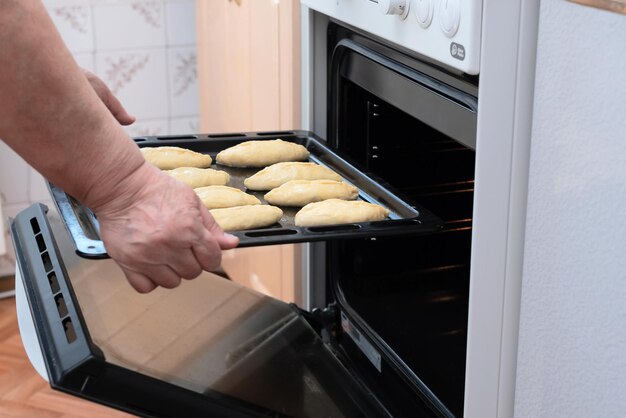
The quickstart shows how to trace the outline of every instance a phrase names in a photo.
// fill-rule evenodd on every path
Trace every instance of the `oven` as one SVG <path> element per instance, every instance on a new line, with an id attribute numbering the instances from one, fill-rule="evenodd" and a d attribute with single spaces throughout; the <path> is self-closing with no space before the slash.
<path id="1" fill-rule="evenodd" d="M 22 309 L 20 327 L 32 362 L 54 388 L 142 416 L 189 416 L 398 417 L 463 416 L 465 391 L 478 100 L 478 67 L 481 2 L 465 2 L 341 0 L 331 1 L 303 1 L 303 110 L 305 131 L 156 138 L 153 142 L 194 144 L 194 140 L 227 141 L 283 135 L 298 141 L 314 136 L 321 147 L 430 220 L 427 228 L 416 228 L 413 221 L 385 231 L 358 226 L 359 234 L 343 228 L 313 237 L 288 228 L 247 235 L 253 243 L 301 242 L 303 300 L 300 306 L 282 303 L 208 272 L 173 291 L 159 289 L 146 296 L 132 292 L 115 263 L 97 254 L 77 254 L 76 239 L 64 213 L 71 202 L 64 201 L 56 207 L 33 206 L 14 218 L 11 226 L 21 278 L 16 288 Z M 82 228 L 90 223 L 79 213 L 74 222 Z M 87 239 L 85 249 L 98 251 L 97 242 Z M 83 236 L 97 235 L 97 228 L 85 228 Z M 152 139 L 138 138 L 149 145 Z"/>
<path id="2" fill-rule="evenodd" d="M 368 4 L 371 14 L 350 11 L 348 2 L 309 2 L 312 10 L 303 18 L 309 26 L 312 104 L 306 123 L 317 130 L 323 130 L 330 145 L 369 175 L 391 185 L 411 204 L 420 204 L 443 220 L 441 230 L 417 236 L 335 241 L 309 245 L 306 253 L 311 307 L 331 306 L 341 321 L 342 335 L 337 342 L 346 360 L 393 416 L 463 416 L 469 291 L 478 95 L 478 76 L 447 65 L 449 58 L 425 57 L 426 50 L 416 51 L 403 47 L 403 36 L 390 35 L 385 26 L 375 35 L 363 22 L 380 21 L 396 27 L 407 24 L 411 32 L 420 27 L 414 16 L 385 16 L 379 12 L 382 5 Z M 463 42 L 469 52 L 475 42 Z"/>

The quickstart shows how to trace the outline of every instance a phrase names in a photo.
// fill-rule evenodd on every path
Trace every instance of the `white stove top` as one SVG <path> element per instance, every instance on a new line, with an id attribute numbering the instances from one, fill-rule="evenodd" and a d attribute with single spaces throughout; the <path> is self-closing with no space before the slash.
<path id="1" fill-rule="evenodd" d="M 479 73 L 480 43 L 482 0 L 301 0 L 302 4 L 329 16 L 363 30 L 467 74 L 475 75 Z"/>

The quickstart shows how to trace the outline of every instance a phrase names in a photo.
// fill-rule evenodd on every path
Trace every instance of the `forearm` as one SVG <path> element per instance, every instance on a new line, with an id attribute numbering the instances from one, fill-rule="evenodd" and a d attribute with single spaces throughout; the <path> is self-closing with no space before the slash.
<path id="1" fill-rule="evenodd" d="M 0 137 L 29 163 L 51 181 L 88 205 L 98 205 L 115 196 L 116 185 L 144 164 L 141 154 L 94 92 L 64 45 L 40 1 L 34 0 L 0 0 L 0 101 Z"/>

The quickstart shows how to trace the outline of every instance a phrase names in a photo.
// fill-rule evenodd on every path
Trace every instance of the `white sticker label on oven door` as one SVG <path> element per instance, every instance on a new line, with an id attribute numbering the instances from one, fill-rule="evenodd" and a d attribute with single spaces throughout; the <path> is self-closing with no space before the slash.
<path id="1" fill-rule="evenodd" d="M 381 356 L 377 350 L 361 334 L 352 324 L 344 313 L 341 311 L 341 323 L 343 331 L 349 335 L 362 352 L 370 361 L 379 372 L 381 372 Z"/>

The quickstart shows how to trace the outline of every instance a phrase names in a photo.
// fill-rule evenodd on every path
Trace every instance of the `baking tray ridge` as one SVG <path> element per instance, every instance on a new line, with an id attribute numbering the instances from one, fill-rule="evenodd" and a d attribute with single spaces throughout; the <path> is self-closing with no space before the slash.
<path id="1" fill-rule="evenodd" d="M 309 161 L 326 166 L 339 174 L 344 181 L 355 186 L 359 191 L 358 199 L 380 205 L 390 210 L 390 216 L 384 221 L 345 224 L 311 227 L 295 227 L 295 215 L 300 208 L 280 206 L 284 213 L 279 223 L 266 228 L 229 232 L 239 237 L 241 247 L 362 238 L 428 233 L 440 229 L 443 222 L 424 208 L 408 203 L 382 181 L 367 175 L 337 154 L 312 132 L 295 130 L 291 131 L 246 133 L 170 135 L 166 136 L 145 136 L 133 138 L 139 147 L 176 146 L 211 155 L 214 159 L 218 152 L 245 141 L 254 140 L 270 140 L 279 139 L 300 144 L 306 147 L 310 153 Z M 99 224 L 92 211 L 54 185 L 49 183 L 50 192 L 68 231 L 75 245 L 77 254 L 86 258 L 107 258 L 106 249 L 99 235 Z M 247 191 L 243 183 L 245 179 L 262 168 L 235 168 L 214 164 L 210 167 L 228 172 L 232 178 L 227 186 L 236 187 L 256 196 L 263 204 L 267 204 L 263 197 L 266 192 Z"/>

